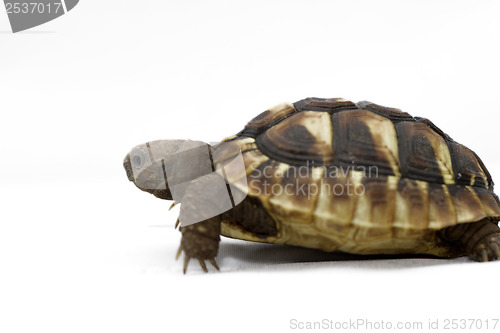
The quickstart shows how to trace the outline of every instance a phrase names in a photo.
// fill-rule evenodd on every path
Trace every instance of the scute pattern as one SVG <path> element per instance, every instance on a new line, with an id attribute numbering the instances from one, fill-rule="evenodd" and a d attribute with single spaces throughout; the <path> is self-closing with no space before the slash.
<path id="1" fill-rule="evenodd" d="M 260 133 L 294 113 L 297 111 L 292 104 L 287 103 L 283 103 L 263 112 L 251 120 L 239 134 L 238 132 L 238 136 L 249 136 L 253 137 L 259 133 Z"/>
<path id="2" fill-rule="evenodd" d="M 351 172 L 344 174 L 340 174 L 336 177 L 325 177 L 322 181 L 321 191 L 318 196 L 316 207 L 313 213 L 315 223 L 322 232 L 338 237 L 345 237 L 351 226 L 355 211 L 355 208 L 357 204 L 358 196 L 353 196 L 351 192 L 343 190 L 349 187 L 353 183 L 353 187 L 361 182 L 361 172 Z"/>
<path id="3" fill-rule="evenodd" d="M 332 144 L 332 133 L 329 114 L 321 112 L 307 111 L 295 114 L 284 121 L 274 126 L 258 137 L 257 138 L 257 145 L 271 157 L 277 152 L 276 158 L 290 164 L 296 164 L 303 165 L 305 161 L 311 165 L 320 165 L 331 162 L 333 157 Z"/>
<path id="4" fill-rule="evenodd" d="M 269 195 L 270 195 L 269 202 L 271 209 L 283 218 L 295 224 L 309 224 L 313 221 L 311 212 L 314 211 L 317 199 L 317 196 L 311 194 L 311 187 L 318 187 L 322 176 L 317 168 L 312 169 L 311 173 L 304 174 L 295 166 L 288 166 L 283 169 L 279 183 L 282 186 L 273 188 L 271 183 Z"/>
<path id="5" fill-rule="evenodd" d="M 401 166 L 401 171 L 402 177 L 423 180 L 430 182 L 449 184 L 454 184 L 451 158 L 444 139 L 425 124 L 417 122 L 399 122 L 394 125 L 398 137 L 399 155 Z"/>
<path id="6" fill-rule="evenodd" d="M 428 188 L 430 206 L 429 207 L 429 222 L 428 227 L 431 229 L 437 229 L 451 226 L 457 223 L 457 217 L 455 207 L 450 195 L 448 187 L 446 185 L 429 183 Z M 487 211 L 486 215 L 490 216 Z"/>
<path id="7" fill-rule="evenodd" d="M 356 112 L 350 111 L 341 112 L 332 116 L 333 130 L 334 135 L 333 139 L 334 153 L 333 163 L 342 167 L 350 166 L 356 169 L 366 170 L 374 166 L 377 168 L 377 173 L 381 175 L 395 175 L 399 174 L 398 150 L 395 131 L 391 121 L 376 114 L 364 110 L 360 110 Z"/>
<path id="8" fill-rule="evenodd" d="M 453 160 L 453 170 L 455 179 L 457 184 L 465 185 L 469 185 L 487 188 L 492 188 L 493 184 L 491 177 L 489 173 L 484 166 L 482 162 L 476 154 L 466 147 L 456 142 L 452 141 L 448 143 L 448 147 Z"/>
<path id="9" fill-rule="evenodd" d="M 434 124 L 429 119 L 420 117 L 415 117 L 415 119 L 416 121 L 424 124 L 431 128 L 431 129 L 446 140 L 452 140 L 450 136 L 445 133 Z"/>
<path id="10" fill-rule="evenodd" d="M 396 198 L 395 204 L 397 208 L 394 219 L 395 220 L 393 226 L 403 230 L 416 230 L 420 231 L 428 228 L 429 201 L 428 190 L 428 183 L 411 179 L 401 178 L 398 180 Z"/>
<path id="11" fill-rule="evenodd" d="M 477 195 L 474 190 L 467 186 L 451 186 L 449 189 L 450 196 L 452 200 L 454 205 L 457 218 L 458 221 L 478 221 L 485 217 L 485 212 L 481 203 L 479 200 Z"/>
<path id="12" fill-rule="evenodd" d="M 391 238 L 393 222 L 396 208 L 395 204 L 396 190 L 396 177 L 391 177 L 383 176 L 378 178 L 371 178 L 365 177 L 361 180 L 364 190 L 364 194 L 358 196 L 357 204 L 353 218 L 352 224 L 356 231 L 353 235 L 353 239 L 368 239 Z"/>

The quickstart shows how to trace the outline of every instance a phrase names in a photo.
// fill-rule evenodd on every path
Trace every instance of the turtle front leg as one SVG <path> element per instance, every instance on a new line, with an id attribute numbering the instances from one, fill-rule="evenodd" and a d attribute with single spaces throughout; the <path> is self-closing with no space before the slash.
<path id="1" fill-rule="evenodd" d="M 184 261 L 183 272 L 186 273 L 189 262 L 191 258 L 198 259 L 199 264 L 205 272 L 209 272 L 204 262 L 207 260 L 218 270 L 220 269 L 216 263 L 215 258 L 218 252 L 218 248 L 220 240 L 221 220 L 219 215 L 214 217 L 200 222 L 185 226 L 180 228 L 182 235 L 181 243 L 176 258 L 178 259 L 181 253 L 184 252 Z"/>
<path id="2" fill-rule="evenodd" d="M 183 270 L 185 274 L 188 265 L 191 258 L 197 259 L 203 270 L 208 271 L 204 261 L 207 260 L 217 269 L 219 269 L 215 261 L 220 240 L 222 214 L 232 209 L 232 204 L 228 192 L 228 188 L 223 178 L 215 172 L 199 178 L 192 181 L 186 186 L 184 195 L 180 201 L 180 220 L 182 236 L 181 243 L 177 256 L 177 259 L 183 251 L 185 253 Z"/>
<path id="3" fill-rule="evenodd" d="M 466 254 L 473 255 L 476 260 L 484 262 L 500 259 L 500 229 L 497 223 L 487 220 L 482 220 L 482 221 L 457 225 L 444 229 L 439 232 L 439 237 L 463 247 Z"/>

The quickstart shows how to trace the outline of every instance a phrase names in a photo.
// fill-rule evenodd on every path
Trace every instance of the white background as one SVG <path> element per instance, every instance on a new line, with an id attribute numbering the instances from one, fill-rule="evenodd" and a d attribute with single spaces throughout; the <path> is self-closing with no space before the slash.
<path id="1" fill-rule="evenodd" d="M 222 239 L 218 261 L 222 271 L 204 274 L 194 261 L 185 276 L 174 256 L 181 236 L 173 227 L 178 209 L 168 212 L 169 203 L 139 191 L 127 181 L 121 164 L 124 156 L 134 145 L 156 139 L 195 139 L 214 142 L 239 131 L 249 119 L 273 105 L 313 96 L 367 100 L 428 118 L 461 143 L 470 147 L 484 160 L 495 180 L 500 181 L 500 155 L 497 147 L 500 80 L 500 2 L 490 1 L 167 1 L 84 0 L 65 16 L 23 33 L 11 34 L 6 13 L 0 13 L 0 332 L 205 332 L 210 331 L 291 332 L 290 320 L 306 321 L 364 319 L 375 321 L 422 321 L 426 329 L 428 319 L 482 319 L 498 318 L 500 262 L 477 264 L 465 258 L 454 260 L 424 259 L 373 259 L 367 260 L 300 249 Z"/>

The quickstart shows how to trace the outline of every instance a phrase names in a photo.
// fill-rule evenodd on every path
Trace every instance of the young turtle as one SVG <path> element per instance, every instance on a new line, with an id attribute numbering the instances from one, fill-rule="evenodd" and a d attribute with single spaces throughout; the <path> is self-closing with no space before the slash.
<path id="1" fill-rule="evenodd" d="M 181 202 L 180 216 L 182 237 L 179 253 L 185 252 L 184 273 L 190 258 L 197 258 L 203 269 L 207 271 L 204 261 L 208 260 L 217 268 L 214 258 L 217 254 L 220 235 L 250 241 L 293 245 L 330 251 L 340 251 L 357 254 L 425 254 L 448 258 L 469 255 L 479 261 L 497 260 L 500 256 L 500 202 L 494 192 L 491 176 L 477 155 L 466 147 L 456 142 L 425 118 L 414 117 L 398 109 L 384 107 L 368 102 L 353 103 L 343 99 L 308 98 L 292 104 L 282 104 L 263 112 L 248 123 L 242 131 L 213 148 L 200 142 L 177 140 L 154 141 L 134 148 L 123 162 L 129 179 L 139 188 L 161 198 Z"/>

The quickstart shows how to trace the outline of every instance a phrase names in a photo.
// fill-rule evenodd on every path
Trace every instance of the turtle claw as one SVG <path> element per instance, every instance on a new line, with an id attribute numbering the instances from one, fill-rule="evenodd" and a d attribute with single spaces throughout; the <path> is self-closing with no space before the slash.
<path id="1" fill-rule="evenodd" d="M 192 258 L 186 254 L 184 254 L 184 260 L 183 273 L 186 274 L 186 273 L 190 259 Z M 204 260 L 202 259 L 198 259 L 199 264 L 204 272 L 207 273 L 208 273 L 208 269 Z M 219 272 L 220 270 L 216 263 L 214 259 L 212 258 L 213 259 L 209 259 L 209 261 Z"/>
<path id="2" fill-rule="evenodd" d="M 186 273 L 189 262 L 191 258 L 190 256 L 189 258 L 189 256 L 185 254 L 184 260 L 183 271 L 184 275 Z"/>
<path id="3" fill-rule="evenodd" d="M 180 219 L 178 218 L 176 221 L 174 228 L 174 229 L 178 229 L 177 228 L 180 223 Z"/>
<path id="4" fill-rule="evenodd" d="M 182 244 L 181 244 L 178 249 L 177 253 L 176 254 L 176 260 L 178 260 L 183 250 Z"/>
<path id="5" fill-rule="evenodd" d="M 187 269 L 189 262 L 191 258 L 191 257 L 184 253 L 184 254 L 183 273 L 186 274 Z M 181 243 L 178 249 L 176 254 L 176 258 L 174 259 L 178 260 L 180 257 L 183 251 L 183 248 Z"/>
<path id="6" fill-rule="evenodd" d="M 500 246 L 496 243 L 491 243 L 490 246 L 490 248 L 492 251 L 497 257 L 498 258 L 500 258 Z"/>
<path id="7" fill-rule="evenodd" d="M 487 236 L 477 244 L 474 253 L 474 255 L 478 261 L 484 262 L 496 260 L 500 259 L 500 233 L 495 233 L 495 234 Z"/>
<path id="8" fill-rule="evenodd" d="M 480 252 L 480 261 L 485 262 L 489 261 L 488 260 L 488 256 L 487 252 L 485 248 L 483 248 Z"/>
<path id="9" fill-rule="evenodd" d="M 191 258 L 191 257 L 185 253 L 184 254 L 183 272 L 185 275 Z M 176 254 L 176 260 L 178 260 L 183 251 L 183 249 L 182 244 L 181 244 L 178 249 L 178 250 Z M 206 270 L 206 267 L 205 268 Z"/>
<path id="10" fill-rule="evenodd" d="M 175 206 L 179 204 L 179 202 L 175 201 L 174 201 L 171 206 L 170 205 L 169 211 L 173 209 Z"/>
<path id="11" fill-rule="evenodd" d="M 215 259 L 212 258 L 210 259 L 209 260 L 212 265 L 213 266 L 218 270 L 216 271 L 220 271 L 220 270 L 215 260 Z"/>
<path id="12" fill-rule="evenodd" d="M 200 265 L 205 273 L 208 273 L 208 270 L 205 264 L 205 263 L 202 259 L 198 259 L 198 261 Z"/>
<path id="13" fill-rule="evenodd" d="M 183 272 L 185 275 L 191 258 L 191 257 L 184 252 L 184 257 Z M 208 273 L 208 269 L 203 259 L 198 259 L 198 261 L 201 267 L 205 273 Z M 183 250 L 182 244 L 181 244 L 178 249 L 176 255 L 176 260 L 178 260 L 182 254 Z M 217 270 L 217 271 L 221 271 L 220 270 L 214 258 L 210 258 L 209 261 Z"/>

